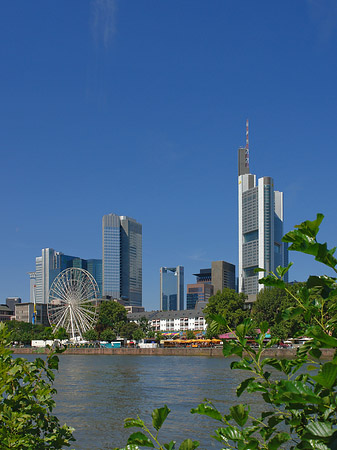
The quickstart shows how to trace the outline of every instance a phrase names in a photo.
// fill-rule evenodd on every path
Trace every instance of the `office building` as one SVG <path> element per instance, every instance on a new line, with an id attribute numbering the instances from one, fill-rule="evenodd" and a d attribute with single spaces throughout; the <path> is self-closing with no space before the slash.
<path id="1" fill-rule="evenodd" d="M 232 264 L 225 261 L 213 261 L 212 263 L 211 276 L 212 284 L 214 288 L 214 293 L 221 292 L 225 288 L 229 288 L 235 290 L 235 265 Z"/>
<path id="2" fill-rule="evenodd" d="M 193 274 L 196 278 L 197 283 L 203 283 L 212 284 L 212 272 L 211 268 L 206 268 L 208 269 L 200 269 L 200 272 L 196 274 Z"/>
<path id="3" fill-rule="evenodd" d="M 34 307 L 34 303 L 19 303 L 15 305 L 15 320 L 28 323 L 42 324 L 49 327 L 49 323 L 47 311 L 47 304 L 43 304 L 39 303 L 35 304 L 35 308 L 36 312 L 35 320 L 33 323 Z"/>
<path id="4" fill-rule="evenodd" d="M 6 304 L 12 313 L 12 315 L 14 315 L 15 307 L 15 305 L 21 303 L 22 301 L 20 297 L 7 297 L 6 300 Z"/>
<path id="5" fill-rule="evenodd" d="M 102 264 L 103 270 L 103 295 L 111 296 L 112 298 L 128 300 L 129 305 L 134 306 L 142 306 L 142 225 L 135 220 L 126 216 L 119 216 L 114 214 L 103 215 L 102 226 L 103 254 Z"/>
<path id="6" fill-rule="evenodd" d="M 36 268 L 35 272 L 29 272 L 30 282 L 30 303 L 48 304 L 49 291 L 52 284 L 57 275 L 67 268 L 73 267 L 82 268 L 91 273 L 97 282 L 100 294 L 102 289 L 102 261 L 98 259 L 91 259 L 87 260 L 72 256 L 66 255 L 51 248 L 44 248 L 40 257 L 36 257 Z"/>
<path id="7" fill-rule="evenodd" d="M 196 307 L 197 302 L 207 302 L 209 298 L 219 291 L 221 292 L 225 288 L 229 288 L 235 290 L 235 266 L 225 261 L 212 261 L 212 268 L 202 269 L 201 268 L 199 273 L 195 274 L 197 283 L 195 284 L 187 284 L 186 309 L 192 309 Z"/>
<path id="8" fill-rule="evenodd" d="M 274 190 L 274 180 L 270 177 L 262 177 L 256 180 L 256 175 L 250 174 L 249 159 L 248 130 L 248 123 L 247 121 L 246 140 L 246 147 L 238 149 L 238 178 L 239 248 L 238 290 L 248 295 L 253 302 L 255 295 L 264 287 L 257 282 L 264 276 L 263 272 L 254 272 L 255 268 L 264 268 L 267 272 L 274 271 L 278 265 L 287 266 L 287 246 L 282 242 L 283 230 L 283 193 L 278 191 Z"/>
<path id="9" fill-rule="evenodd" d="M 209 283 L 198 282 L 194 284 L 187 284 L 186 305 L 186 310 L 190 310 L 195 308 L 197 303 L 201 301 L 206 303 L 210 297 L 214 295 L 214 289 L 213 285 Z"/>
<path id="10" fill-rule="evenodd" d="M 167 311 L 184 310 L 184 267 L 180 266 L 171 268 L 165 267 L 160 267 L 160 311 Z"/>

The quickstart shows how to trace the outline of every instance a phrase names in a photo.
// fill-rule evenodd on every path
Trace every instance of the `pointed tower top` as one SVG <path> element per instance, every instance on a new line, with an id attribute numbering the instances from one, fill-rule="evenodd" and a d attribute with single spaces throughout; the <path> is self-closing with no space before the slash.
<path id="1" fill-rule="evenodd" d="M 249 122 L 247 118 L 246 123 L 246 149 L 249 150 Z"/>

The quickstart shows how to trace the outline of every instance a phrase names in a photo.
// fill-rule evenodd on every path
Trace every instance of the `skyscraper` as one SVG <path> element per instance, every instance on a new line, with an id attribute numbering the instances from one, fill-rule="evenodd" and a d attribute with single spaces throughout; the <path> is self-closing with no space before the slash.
<path id="1" fill-rule="evenodd" d="M 160 311 L 179 310 L 184 310 L 184 267 L 180 266 L 171 268 L 165 267 L 160 267 Z"/>
<path id="2" fill-rule="evenodd" d="M 128 300 L 131 306 L 142 306 L 142 226 L 134 219 L 124 216 L 119 216 L 115 214 L 103 215 L 102 226 L 103 254 L 103 295 L 108 295 L 114 298 Z"/>
<path id="3" fill-rule="evenodd" d="M 72 256 L 66 255 L 51 248 L 44 248 L 42 251 L 42 255 L 36 258 L 36 268 L 35 272 L 29 272 L 30 280 L 30 301 L 38 303 L 48 303 L 49 297 L 49 291 L 52 284 L 57 275 L 64 270 L 71 267 L 83 268 L 93 275 L 98 285 L 100 294 L 102 290 L 102 260 L 98 259 L 93 259 L 87 260 Z"/>
<path id="4" fill-rule="evenodd" d="M 249 162 L 248 122 L 247 120 L 246 135 L 246 147 L 238 149 L 238 201 L 239 223 L 239 257 L 238 280 L 238 291 L 255 296 L 264 287 L 257 282 L 264 276 L 263 272 L 254 273 L 254 269 L 259 267 L 264 269 L 268 272 L 273 271 L 279 265 L 283 266 L 287 265 L 287 246 L 282 242 L 283 230 L 283 193 L 274 190 L 274 180 L 270 177 L 261 177 L 256 184 L 256 175 L 250 174 Z"/>

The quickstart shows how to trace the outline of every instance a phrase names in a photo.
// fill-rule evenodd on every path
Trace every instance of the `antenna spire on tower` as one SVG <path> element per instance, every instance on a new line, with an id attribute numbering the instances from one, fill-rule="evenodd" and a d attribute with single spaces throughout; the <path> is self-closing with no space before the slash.
<path id="1" fill-rule="evenodd" d="M 249 122 L 247 118 L 246 123 L 246 136 L 245 159 L 245 166 L 249 168 Z"/>
<path id="2" fill-rule="evenodd" d="M 246 123 L 246 149 L 249 150 L 249 122 L 247 118 Z"/>

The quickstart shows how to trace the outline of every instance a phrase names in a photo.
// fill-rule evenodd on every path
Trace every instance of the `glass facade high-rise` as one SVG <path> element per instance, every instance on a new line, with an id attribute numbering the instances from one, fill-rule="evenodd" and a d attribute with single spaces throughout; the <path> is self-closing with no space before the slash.
<path id="1" fill-rule="evenodd" d="M 264 287 L 257 281 L 264 276 L 263 272 L 255 272 L 255 268 L 264 268 L 267 272 L 274 271 L 278 265 L 285 266 L 288 262 L 288 253 L 286 244 L 282 242 L 284 213 L 283 212 L 283 193 L 274 190 L 274 180 L 270 177 L 261 177 L 256 183 L 256 176 L 249 173 L 249 155 L 247 145 L 246 148 L 239 148 L 238 153 L 239 164 L 238 189 L 239 235 L 239 250 L 238 291 L 255 296 Z"/>
<path id="2" fill-rule="evenodd" d="M 91 259 L 87 260 L 72 256 L 66 255 L 51 248 L 46 248 L 42 250 L 42 255 L 36 258 L 36 268 L 35 273 L 29 271 L 31 288 L 30 291 L 30 301 L 38 303 L 48 303 L 49 291 L 52 284 L 57 275 L 64 270 L 71 267 L 82 268 L 88 271 L 95 279 L 98 285 L 100 295 L 102 291 L 102 260 L 98 259 Z"/>
<path id="3" fill-rule="evenodd" d="M 177 310 L 184 310 L 184 267 L 178 266 L 173 268 L 161 267 L 160 270 L 160 311 Z"/>
<path id="4" fill-rule="evenodd" d="M 102 226 L 103 254 L 103 270 L 102 274 L 103 282 L 103 294 L 118 299 L 128 300 L 131 306 L 142 306 L 142 225 L 135 220 L 126 216 L 119 216 L 115 214 L 103 215 Z"/>

